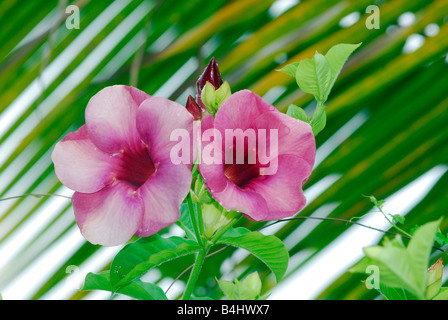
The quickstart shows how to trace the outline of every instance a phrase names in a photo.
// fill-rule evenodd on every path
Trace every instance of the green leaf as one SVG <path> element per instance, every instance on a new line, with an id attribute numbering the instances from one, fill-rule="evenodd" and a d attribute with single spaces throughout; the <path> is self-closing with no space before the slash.
<path id="1" fill-rule="evenodd" d="M 404 248 L 400 241 L 385 241 L 384 246 L 375 246 L 364 248 L 365 255 L 371 259 L 372 265 L 377 265 L 380 271 L 380 280 L 383 285 L 393 288 L 401 288 L 408 291 L 416 296 L 420 299 L 425 299 L 426 287 L 426 274 L 428 266 L 428 262 L 433 243 L 434 236 L 440 223 L 440 220 L 424 224 L 416 231 L 407 248 Z"/>
<path id="2" fill-rule="evenodd" d="M 276 71 L 280 71 L 290 75 L 295 78 L 296 78 L 296 74 L 297 72 L 298 66 L 300 63 L 301 62 L 297 62 L 287 65 L 281 69 L 280 69 Z"/>
<path id="3" fill-rule="evenodd" d="M 117 293 L 123 294 L 139 300 L 168 300 L 165 294 L 161 288 L 154 284 L 144 282 L 138 279 L 136 279 L 131 282 L 117 291 Z M 82 289 L 83 291 L 90 290 L 97 290 L 112 291 L 112 289 L 109 276 L 110 276 L 109 270 L 98 274 L 90 273 L 86 276 L 84 286 Z"/>
<path id="4" fill-rule="evenodd" d="M 225 281 L 217 280 L 217 282 L 219 286 L 223 292 L 225 296 L 229 298 L 231 300 L 235 299 L 235 295 L 234 292 L 235 288 L 235 284 L 234 283 L 229 281 Z"/>
<path id="5" fill-rule="evenodd" d="M 394 288 L 403 288 L 408 290 L 416 295 L 421 299 L 424 299 L 424 294 L 425 288 L 419 285 L 418 279 L 420 276 L 415 271 L 411 265 L 411 259 L 406 251 L 406 250 L 391 246 L 385 247 L 375 246 L 373 247 L 364 248 L 365 255 L 372 259 L 374 265 L 378 267 L 380 271 L 380 280 L 382 284 Z"/>
<path id="6" fill-rule="evenodd" d="M 189 299 L 192 300 L 214 300 L 213 298 L 205 296 L 203 297 L 197 297 L 193 296 Z"/>
<path id="7" fill-rule="evenodd" d="M 380 287 L 379 292 L 388 300 L 418 300 L 418 298 L 414 295 L 401 288 L 391 288 L 384 285 L 380 283 Z"/>
<path id="8" fill-rule="evenodd" d="M 447 244 L 448 244 L 448 237 L 442 233 L 443 232 L 438 231 L 435 236 L 435 240 L 438 245 L 443 246 Z"/>
<path id="9" fill-rule="evenodd" d="M 259 296 L 262 288 L 262 282 L 258 274 L 258 272 L 254 272 L 250 274 L 241 282 L 248 288 L 251 289 L 256 296 Z"/>
<path id="10" fill-rule="evenodd" d="M 332 76 L 331 69 L 329 64 L 324 56 L 317 52 L 312 59 L 306 59 L 301 62 L 298 66 L 296 76 L 296 81 L 299 86 L 303 91 L 314 95 L 317 101 L 322 104 L 324 103 L 329 92 Z"/>
<path id="11" fill-rule="evenodd" d="M 235 290 L 234 288 L 235 294 L 235 299 L 238 300 L 256 300 L 260 294 L 256 294 L 252 289 L 248 287 L 243 283 L 236 279 L 235 280 Z"/>
<path id="12" fill-rule="evenodd" d="M 416 225 L 412 228 L 411 229 L 409 232 L 412 236 L 413 235 L 417 229 L 421 227 L 421 225 L 417 225 L 419 224 Z"/>
<path id="13" fill-rule="evenodd" d="M 428 268 L 429 262 L 429 258 L 434 242 L 434 236 L 437 231 L 439 226 L 442 218 L 438 220 L 433 222 L 427 223 L 415 231 L 413 237 L 409 243 L 407 250 L 412 257 L 413 267 L 419 275 L 418 282 L 419 286 L 426 287 L 426 273 Z"/>
<path id="14" fill-rule="evenodd" d="M 111 291 L 111 288 L 109 271 L 105 271 L 98 274 L 90 273 L 86 275 L 83 288 L 81 290 L 85 291 L 88 290 L 100 290 Z"/>
<path id="15" fill-rule="evenodd" d="M 238 227 L 240 228 L 231 228 L 224 233 L 223 237 L 239 237 L 251 232 L 253 232 L 248 229 L 243 227 Z"/>
<path id="16" fill-rule="evenodd" d="M 124 294 L 135 298 L 141 300 L 168 300 L 164 292 L 161 288 L 154 284 L 146 282 L 144 282 L 139 279 L 135 279 L 129 284 L 118 291 L 118 293 Z"/>
<path id="17" fill-rule="evenodd" d="M 448 288 L 444 287 L 442 287 L 439 292 L 432 300 L 448 300 Z"/>
<path id="18" fill-rule="evenodd" d="M 293 118 L 299 120 L 309 123 L 310 122 L 306 113 L 303 109 L 293 104 L 290 104 L 287 111 L 287 115 L 288 115 Z"/>
<path id="19" fill-rule="evenodd" d="M 117 254 L 112 263 L 110 273 L 111 284 L 114 291 L 128 283 L 134 279 L 141 276 L 152 268 L 168 261 L 184 256 L 200 251 L 203 248 L 194 241 L 178 237 L 163 238 L 157 235 L 146 238 L 142 238 L 133 243 L 127 245 Z"/>
<path id="20" fill-rule="evenodd" d="M 329 50 L 325 56 L 326 60 L 327 60 L 331 70 L 330 90 L 328 91 L 327 98 L 337 78 L 345 63 L 349 57 L 355 50 L 361 46 L 361 43 L 357 44 L 338 44 L 334 46 Z"/>
<path id="21" fill-rule="evenodd" d="M 366 269 L 373 264 L 371 259 L 367 257 L 363 257 L 360 261 L 355 264 L 355 265 L 348 269 L 349 272 L 354 273 L 366 273 Z"/>
<path id="22" fill-rule="evenodd" d="M 316 136 L 325 128 L 326 124 L 326 113 L 325 111 L 326 107 L 324 106 L 318 105 L 313 115 L 311 122 L 310 122 L 314 136 Z"/>
<path id="23" fill-rule="evenodd" d="M 401 216 L 402 215 L 394 214 L 396 215 L 391 215 L 392 218 L 394 223 L 398 223 L 403 224 L 405 223 L 405 217 Z"/>
<path id="24" fill-rule="evenodd" d="M 177 225 L 183 229 L 188 239 L 195 241 L 196 237 L 194 233 L 193 228 L 191 221 L 191 219 L 189 213 L 188 205 L 185 203 L 183 203 L 180 209 L 181 215 L 179 219 L 176 223 Z M 193 203 L 194 207 L 197 204 Z"/>
<path id="25" fill-rule="evenodd" d="M 229 245 L 245 249 L 262 261 L 270 268 L 276 277 L 278 283 L 286 271 L 288 265 L 289 259 L 288 251 L 280 239 L 272 235 L 266 236 L 259 232 L 248 232 L 248 230 L 243 228 L 237 228 L 225 233 L 223 237 L 218 240 L 217 243 Z"/>
<path id="26" fill-rule="evenodd" d="M 221 289 L 227 297 L 231 300 L 257 300 L 260 298 L 260 294 L 262 285 L 261 281 L 257 272 L 254 272 L 249 275 L 241 282 L 235 278 L 233 282 L 216 280 Z"/>

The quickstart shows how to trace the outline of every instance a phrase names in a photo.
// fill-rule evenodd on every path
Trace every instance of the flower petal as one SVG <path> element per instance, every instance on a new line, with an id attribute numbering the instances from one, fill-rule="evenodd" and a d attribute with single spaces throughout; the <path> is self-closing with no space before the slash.
<path id="1" fill-rule="evenodd" d="M 226 188 L 228 181 L 224 174 L 224 165 L 222 149 L 222 145 L 215 145 L 213 153 L 209 155 L 207 152 L 201 152 L 201 161 L 198 166 L 198 169 L 205 181 L 207 185 L 207 187 L 215 192 L 220 192 Z M 201 137 L 205 137 L 204 132 L 208 131 L 214 129 L 213 124 L 214 119 L 212 115 L 208 115 L 202 119 L 201 124 Z M 213 139 L 210 139 L 210 141 L 202 141 L 201 145 L 202 151 L 209 146 L 212 147 Z M 216 163 L 213 158 L 208 158 L 214 156 L 214 152 L 218 152 L 221 163 Z"/>
<path id="2" fill-rule="evenodd" d="M 136 234 L 141 237 L 146 237 L 155 234 L 160 230 L 176 222 L 180 216 L 180 206 L 190 190 L 192 179 L 191 171 L 186 166 L 181 164 L 177 165 L 172 164 L 169 159 L 160 163 L 156 170 L 146 183 L 139 188 L 139 192 L 144 202 L 144 215 L 139 228 Z"/>
<path id="3" fill-rule="evenodd" d="M 193 149 L 193 117 L 183 106 L 177 103 L 161 97 L 151 97 L 143 102 L 139 108 L 137 114 L 137 129 L 142 139 L 148 146 L 149 153 L 155 164 L 160 161 L 169 160 L 171 149 L 180 142 L 171 140 L 172 134 L 178 132 L 183 132 L 188 135 L 190 166 L 194 161 L 196 153 Z"/>
<path id="4" fill-rule="evenodd" d="M 87 106 L 85 114 L 87 130 L 92 141 L 97 147 L 105 152 L 112 153 L 116 153 L 122 150 L 130 151 L 144 147 L 138 134 L 136 127 L 136 115 L 139 105 L 150 96 L 136 88 L 118 85 L 116 86 L 106 87 L 91 98 Z"/>
<path id="5" fill-rule="evenodd" d="M 56 174 L 60 181 L 69 188 L 76 191 L 86 193 L 90 193 L 98 191 L 113 181 L 113 168 L 116 164 L 116 159 L 98 149 L 91 141 L 88 136 L 86 126 L 82 126 L 78 131 L 68 134 L 64 139 L 57 143 L 52 153 L 52 158 L 55 168 Z"/>
<path id="6" fill-rule="evenodd" d="M 137 230 L 142 219 L 143 211 L 143 201 L 134 190 L 128 185 L 118 181 L 111 185 L 95 193 L 87 194 L 76 192 L 73 196 L 73 205 L 76 221 L 84 237 L 93 244 L 98 244 L 106 246 L 113 246 L 126 243 L 134 234 Z"/>
<path id="7" fill-rule="evenodd" d="M 315 139 L 310 125 L 307 123 L 293 118 L 276 110 L 264 113 L 258 117 L 251 123 L 251 127 L 258 132 L 259 129 L 266 129 L 266 147 L 268 151 L 272 150 L 270 143 L 270 130 L 277 130 L 278 134 L 278 139 L 277 143 L 278 147 L 278 155 L 287 154 L 296 155 L 306 160 L 311 167 L 314 165 L 316 148 L 315 143 Z M 264 152 L 264 150 L 260 150 L 260 152 Z"/>
<path id="8" fill-rule="evenodd" d="M 242 213 L 254 220 L 259 221 L 263 221 L 268 220 L 268 206 L 266 200 L 260 195 L 255 192 L 246 189 L 244 190 L 232 183 L 228 183 L 226 188 L 221 192 L 215 192 L 209 188 L 209 190 L 215 200 L 217 200 L 225 209 L 237 211 Z"/>
<path id="9" fill-rule="evenodd" d="M 251 128 L 251 124 L 254 120 L 265 112 L 274 111 L 278 111 L 271 105 L 254 93 L 248 90 L 241 90 L 231 95 L 222 105 L 218 110 L 215 116 L 215 127 L 224 133 L 224 129 L 239 129 L 244 130 Z"/>
<path id="10" fill-rule="evenodd" d="M 292 216 L 301 210 L 306 205 L 306 200 L 303 194 L 302 186 L 310 175 L 313 167 L 305 159 L 292 155 L 280 155 L 278 159 L 278 169 L 275 174 L 263 176 L 253 180 L 245 189 L 255 192 L 261 196 L 266 200 L 269 212 L 266 220 L 274 220 Z"/>

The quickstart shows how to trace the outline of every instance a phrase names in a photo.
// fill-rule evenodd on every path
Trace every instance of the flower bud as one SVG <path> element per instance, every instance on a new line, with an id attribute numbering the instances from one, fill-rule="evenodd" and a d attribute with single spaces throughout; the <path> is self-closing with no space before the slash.
<path id="1" fill-rule="evenodd" d="M 215 96 L 216 92 L 214 86 L 209 82 L 207 82 L 203 89 L 201 93 L 201 100 L 204 106 L 209 113 L 213 114 L 215 113 L 217 109 L 215 107 Z"/>
<path id="2" fill-rule="evenodd" d="M 193 116 L 194 120 L 200 120 L 202 115 L 202 110 L 195 100 L 190 94 L 187 100 L 186 107 L 186 108 Z"/>
<path id="3" fill-rule="evenodd" d="M 223 208 L 215 203 L 208 203 L 210 204 L 202 203 L 202 217 L 204 222 L 205 228 L 205 233 L 206 238 L 210 239 L 216 231 L 225 226 L 229 224 L 234 218 L 236 214 L 235 212 L 223 212 Z"/>
<path id="4" fill-rule="evenodd" d="M 443 264 L 443 260 L 441 258 L 427 270 L 427 282 L 426 295 L 428 299 L 431 299 L 439 293 L 442 283 Z"/>
<path id="5" fill-rule="evenodd" d="M 268 295 L 260 297 L 260 293 L 262 288 L 262 283 L 260 278 L 257 272 L 254 272 L 248 276 L 241 283 L 236 277 L 233 282 L 227 281 L 217 281 L 219 286 L 226 296 L 231 300 L 262 300 L 266 299 Z"/>
<path id="6" fill-rule="evenodd" d="M 197 203 L 201 203 L 208 204 L 213 203 L 214 201 L 208 190 L 206 188 L 202 178 L 201 178 L 199 174 L 194 184 L 194 193 L 198 199 L 200 201 Z"/>
<path id="7" fill-rule="evenodd" d="M 227 81 L 226 81 L 216 90 L 215 95 L 215 103 L 218 107 L 222 105 L 223 102 L 229 98 L 231 94 L 231 90 L 229 85 Z"/>
<path id="8" fill-rule="evenodd" d="M 197 100 L 199 105 L 204 109 L 205 109 L 205 107 L 201 99 L 201 96 L 203 88 L 205 87 L 207 82 L 211 83 L 214 87 L 216 89 L 217 89 L 222 85 L 223 81 L 220 73 L 218 69 L 218 66 L 214 57 L 212 57 L 211 61 L 205 69 L 200 77 L 197 82 Z"/>
<path id="9" fill-rule="evenodd" d="M 223 102 L 230 97 L 231 93 L 230 87 L 227 81 L 226 81 L 216 90 L 214 86 L 209 82 L 207 82 L 202 91 L 201 95 L 201 99 L 204 105 L 208 112 L 214 115 Z"/>
<path id="10" fill-rule="evenodd" d="M 260 278 L 257 272 L 254 272 L 250 274 L 242 281 L 242 283 L 244 286 L 252 291 L 255 297 L 259 296 L 262 288 L 262 283 Z"/>

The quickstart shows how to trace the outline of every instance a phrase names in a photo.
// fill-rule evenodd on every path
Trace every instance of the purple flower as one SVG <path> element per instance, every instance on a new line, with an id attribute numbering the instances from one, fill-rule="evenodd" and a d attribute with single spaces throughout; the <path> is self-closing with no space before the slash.
<path id="1" fill-rule="evenodd" d="M 203 137 L 201 162 L 198 167 L 212 196 L 227 209 L 241 212 L 251 219 L 258 221 L 265 221 L 279 219 L 294 215 L 304 207 L 306 201 L 301 188 L 311 174 L 315 157 L 315 139 L 309 124 L 292 118 L 280 112 L 257 95 L 246 89 L 233 94 L 224 102 L 215 115 L 215 119 L 210 115 L 202 119 L 202 127 Z M 204 139 L 208 130 L 214 130 L 215 132 L 212 139 Z M 239 138 L 236 134 L 229 140 L 226 136 L 226 132 L 239 132 Z M 226 137 L 221 141 L 215 139 L 220 136 Z M 241 137 L 246 140 L 238 141 Z M 265 162 L 268 157 L 270 162 Z M 238 162 L 238 153 L 240 157 Z M 214 147 L 210 148 L 213 143 Z"/>
<path id="2" fill-rule="evenodd" d="M 84 237 L 93 244 L 112 246 L 125 243 L 135 234 L 141 237 L 147 237 L 176 222 L 180 216 L 179 207 L 189 191 L 191 182 L 191 168 L 186 165 L 174 165 L 170 159 L 170 151 L 175 142 L 170 141 L 171 132 L 175 129 L 183 128 L 191 133 L 193 118 L 183 106 L 163 98 L 150 96 L 135 88 L 123 86 L 112 86 L 104 89 L 91 98 L 85 112 L 86 123 L 77 131 L 69 134 L 61 141 L 57 143 L 52 154 L 56 174 L 63 184 L 76 191 L 72 199 L 76 221 Z"/>

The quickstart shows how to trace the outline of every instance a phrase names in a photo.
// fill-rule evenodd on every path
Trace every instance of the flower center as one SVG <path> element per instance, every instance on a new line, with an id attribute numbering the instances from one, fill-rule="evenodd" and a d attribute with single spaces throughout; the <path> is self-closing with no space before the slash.
<path id="1" fill-rule="evenodd" d="M 148 153 L 146 147 L 132 153 L 124 151 L 117 155 L 121 161 L 120 169 L 118 170 L 116 178 L 120 180 L 124 181 L 133 186 L 138 188 L 144 184 L 156 170 L 153 162 L 151 158 Z"/>
<path id="2" fill-rule="evenodd" d="M 242 164 L 237 163 L 237 147 L 235 141 L 233 145 L 228 151 L 233 153 L 233 164 L 225 164 L 224 169 L 224 173 L 226 177 L 236 185 L 242 189 L 243 189 L 252 181 L 260 176 L 260 167 L 263 166 L 259 163 L 256 148 L 249 150 L 247 142 L 244 146 L 244 149 L 239 149 L 240 152 L 244 152 L 244 160 Z M 249 159 L 249 153 L 252 155 L 251 159 Z"/>
<path id="3" fill-rule="evenodd" d="M 226 177 L 236 185 L 242 189 L 243 189 L 252 181 L 259 176 L 259 166 L 256 164 L 248 164 L 226 164 L 224 167 L 224 173 Z"/>

